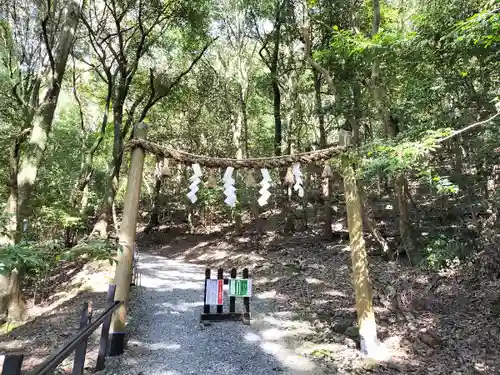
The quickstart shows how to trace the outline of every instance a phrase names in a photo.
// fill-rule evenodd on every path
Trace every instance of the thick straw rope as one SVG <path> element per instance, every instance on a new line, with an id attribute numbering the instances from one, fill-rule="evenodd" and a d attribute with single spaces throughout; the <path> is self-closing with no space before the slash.
<path id="1" fill-rule="evenodd" d="M 308 164 L 326 160 L 344 151 L 345 147 L 338 146 L 325 149 L 291 155 L 269 157 L 241 159 L 223 158 L 212 157 L 197 155 L 167 147 L 159 145 L 149 141 L 141 139 L 132 139 L 127 144 L 125 148 L 127 151 L 136 147 L 141 147 L 146 151 L 158 156 L 168 158 L 184 164 L 190 165 L 196 163 L 211 168 L 222 168 L 233 167 L 236 169 L 246 168 L 250 169 L 255 168 L 267 168 L 286 167 L 298 162 L 302 164 Z"/>

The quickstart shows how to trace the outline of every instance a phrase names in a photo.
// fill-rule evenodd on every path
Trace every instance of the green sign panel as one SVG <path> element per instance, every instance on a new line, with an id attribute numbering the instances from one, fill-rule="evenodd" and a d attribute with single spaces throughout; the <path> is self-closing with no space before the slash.
<path id="1" fill-rule="evenodd" d="M 240 297 L 251 297 L 252 293 L 252 280 L 250 279 L 230 279 L 229 284 L 229 296 Z"/>

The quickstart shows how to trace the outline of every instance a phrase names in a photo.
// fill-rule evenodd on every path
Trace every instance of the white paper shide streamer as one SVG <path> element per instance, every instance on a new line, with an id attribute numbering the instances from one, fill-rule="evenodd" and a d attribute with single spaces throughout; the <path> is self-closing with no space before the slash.
<path id="1" fill-rule="evenodd" d="M 188 179 L 192 182 L 189 186 L 190 191 L 187 195 L 188 199 L 193 203 L 197 202 L 197 198 L 196 193 L 197 193 L 199 189 L 198 185 L 201 181 L 202 172 L 199 164 L 192 164 L 193 173 L 195 173 Z"/>
<path id="2" fill-rule="evenodd" d="M 235 184 L 235 180 L 232 176 L 234 169 L 233 167 L 227 167 L 227 168 L 223 177 L 224 185 L 224 194 L 227 198 L 223 201 L 231 207 L 234 207 L 236 203 L 236 189 L 234 185 Z"/>
<path id="3" fill-rule="evenodd" d="M 303 181 L 302 178 L 302 173 L 300 170 L 300 165 L 299 163 L 295 163 L 292 168 L 292 172 L 295 178 L 295 183 L 293 187 L 295 191 L 297 191 L 299 197 L 303 197 L 304 195 L 304 190 L 302 186 Z"/>
<path id="4" fill-rule="evenodd" d="M 265 169 L 261 169 L 262 176 L 263 178 L 261 182 L 260 181 L 261 188 L 259 192 L 260 196 L 258 200 L 259 205 L 262 206 L 266 204 L 271 194 L 270 193 L 268 189 L 272 185 L 270 184 L 271 180 L 270 175 L 267 169 L 263 168 Z"/>

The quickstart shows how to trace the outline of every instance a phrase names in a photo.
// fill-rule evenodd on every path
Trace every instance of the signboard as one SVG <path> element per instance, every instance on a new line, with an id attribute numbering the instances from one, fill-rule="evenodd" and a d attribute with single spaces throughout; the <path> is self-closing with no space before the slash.
<path id="1" fill-rule="evenodd" d="M 205 305 L 223 305 L 223 290 L 224 280 L 208 279 L 206 281 L 206 290 Z"/>
<path id="2" fill-rule="evenodd" d="M 251 297 L 252 293 L 252 280 L 250 279 L 230 279 L 229 282 L 229 295 L 235 297 Z"/>

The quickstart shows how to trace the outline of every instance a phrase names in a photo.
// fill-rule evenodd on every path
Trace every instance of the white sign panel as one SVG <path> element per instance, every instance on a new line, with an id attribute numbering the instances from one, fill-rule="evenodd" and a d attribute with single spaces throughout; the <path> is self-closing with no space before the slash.
<path id="1" fill-rule="evenodd" d="M 224 280 L 208 279 L 206 281 L 206 290 L 205 305 L 223 305 L 223 290 Z"/>

